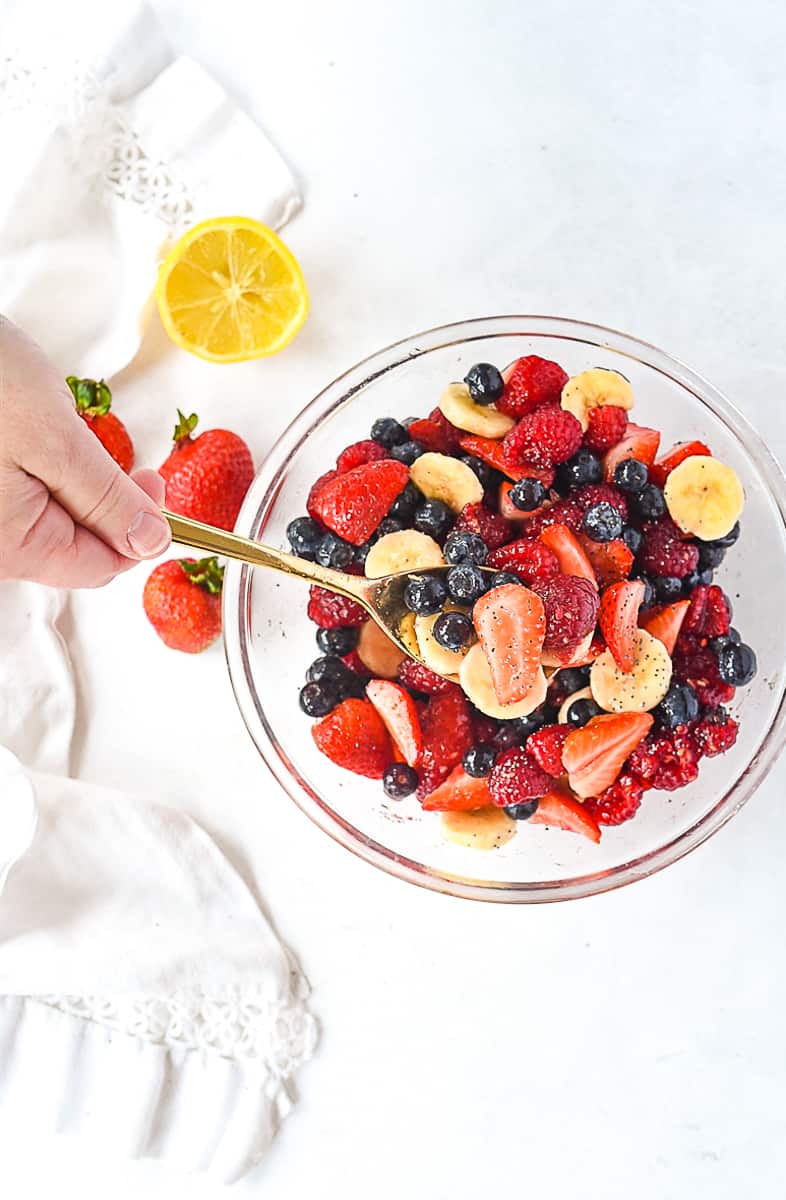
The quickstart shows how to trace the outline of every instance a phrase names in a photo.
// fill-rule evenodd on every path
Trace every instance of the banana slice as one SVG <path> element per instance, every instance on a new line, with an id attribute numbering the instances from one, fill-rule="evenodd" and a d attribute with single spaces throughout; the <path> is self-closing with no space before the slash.
<path id="1" fill-rule="evenodd" d="M 442 814 L 442 830 L 446 839 L 461 846 L 479 850 L 491 850 L 501 847 L 512 839 L 517 831 L 517 823 L 509 817 L 501 807 L 488 807 L 471 811 L 446 812 Z"/>
<path id="2" fill-rule="evenodd" d="M 379 578 L 391 574 L 419 569 L 429 569 L 445 565 L 445 561 L 438 543 L 427 535 L 415 530 L 400 530 L 382 536 L 370 549 L 365 564 L 365 575 L 369 578 Z"/>
<path id="3" fill-rule="evenodd" d="M 434 637 L 433 628 L 441 613 L 430 616 L 416 616 L 414 624 L 415 633 L 421 656 L 428 667 L 439 674 L 446 675 L 456 675 L 460 670 L 461 665 L 469 650 L 469 646 L 459 651 L 451 651 L 441 646 Z M 444 611 L 462 611 L 457 606 L 447 605 Z"/>
<path id="4" fill-rule="evenodd" d="M 415 613 L 407 613 L 400 621 L 398 632 L 402 642 L 408 650 L 411 656 L 417 658 L 420 654 L 420 650 L 415 630 Z"/>
<path id="5" fill-rule="evenodd" d="M 745 499 L 742 485 L 734 470 L 711 456 L 692 456 L 685 459 L 668 474 L 664 488 L 664 495 L 670 516 L 683 531 L 708 541 L 723 537 L 730 532 L 742 513 Z"/>
<path id="6" fill-rule="evenodd" d="M 466 383 L 451 383 L 443 393 L 438 406 L 445 417 L 455 426 L 470 433 L 493 439 L 499 439 L 505 436 L 513 427 L 515 423 L 513 419 L 491 407 L 478 405 L 472 400 Z"/>
<path id="7" fill-rule="evenodd" d="M 564 700 L 559 710 L 557 719 L 559 724 L 567 724 L 567 714 L 569 709 L 574 702 L 580 699 L 594 699 L 591 688 L 588 686 L 573 693 Z"/>
<path id="8" fill-rule="evenodd" d="M 392 679 L 396 677 L 398 667 L 405 657 L 399 646 L 370 618 L 361 628 L 357 648 L 358 655 L 366 667 L 375 677 Z"/>
<path id="9" fill-rule="evenodd" d="M 506 705 L 500 704 L 495 693 L 487 659 L 479 643 L 472 646 L 464 658 L 459 671 L 459 681 L 463 690 L 472 703 L 485 715 L 503 720 L 513 719 L 525 716 L 541 705 L 546 699 L 547 679 L 541 668 L 530 692 L 521 701 Z"/>
<path id="10" fill-rule="evenodd" d="M 669 689 L 672 673 L 671 659 L 663 643 L 645 630 L 640 628 L 637 635 L 636 660 L 631 672 L 622 672 L 616 664 L 610 651 L 606 650 L 593 663 L 590 673 L 590 685 L 592 697 L 606 712 L 646 712 L 655 707 L 664 697 Z"/>
<path id="11" fill-rule="evenodd" d="M 561 400 L 561 407 L 570 412 L 578 419 L 584 431 L 588 429 L 588 413 L 591 408 L 611 405 L 628 410 L 634 406 L 633 392 L 630 383 L 618 372 L 602 368 L 595 368 L 585 371 L 569 379 L 562 389 Z"/>
<path id="12" fill-rule="evenodd" d="M 479 480 L 469 466 L 458 459 L 438 453 L 429 452 L 417 459 L 410 469 L 410 476 L 413 482 L 426 497 L 442 501 L 454 512 L 459 513 L 466 505 L 480 503 L 483 498 L 483 488 Z"/>

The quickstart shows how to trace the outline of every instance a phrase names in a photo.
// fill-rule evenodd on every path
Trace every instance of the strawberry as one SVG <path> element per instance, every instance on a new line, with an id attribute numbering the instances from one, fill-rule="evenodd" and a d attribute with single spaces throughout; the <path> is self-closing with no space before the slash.
<path id="1" fill-rule="evenodd" d="M 578 535 L 581 546 L 590 562 L 598 586 L 602 588 L 627 579 L 634 563 L 634 556 L 623 540 L 617 539 L 603 543 L 595 542 L 583 533 Z"/>
<path id="2" fill-rule="evenodd" d="M 656 521 L 645 525 L 643 531 L 643 539 L 639 554 L 639 560 L 643 569 L 652 576 L 670 576 L 682 578 L 689 574 L 697 567 L 699 555 L 698 547 L 694 544 L 683 540 L 683 534 L 669 516 L 665 516 Z"/>
<path id="3" fill-rule="evenodd" d="M 110 412 L 112 398 L 110 389 L 104 380 L 80 379 L 75 376 L 68 376 L 66 382 L 74 397 L 77 412 L 114 460 L 128 474 L 134 462 L 134 449 L 132 441 L 125 426 L 115 414 Z"/>
<path id="4" fill-rule="evenodd" d="M 529 585 L 538 580 L 544 581 L 559 573 L 560 567 L 556 554 L 543 542 L 533 539 L 522 539 L 507 544 L 493 551 L 488 557 L 487 565 L 496 570 L 510 572 L 516 575 Z"/>
<path id="5" fill-rule="evenodd" d="M 431 698 L 421 716 L 421 724 L 423 739 L 423 751 L 419 767 L 420 782 L 416 794 L 421 802 L 435 790 L 461 761 L 465 752 L 472 745 L 472 728 L 469 710 L 463 694 L 458 686 L 453 685 L 451 690 Z"/>
<path id="6" fill-rule="evenodd" d="M 545 726 L 531 734 L 527 738 L 525 747 L 542 769 L 552 777 L 559 777 L 566 773 L 562 758 L 562 752 L 565 741 L 571 731 L 572 727 L 566 724 L 554 724 Z"/>
<path id="7" fill-rule="evenodd" d="M 172 512 L 227 530 L 233 530 L 243 499 L 255 475 L 250 450 L 241 437 L 227 430 L 213 429 L 192 438 L 198 422 L 196 413 L 187 417 L 178 409 L 178 421 L 174 433 L 174 448 L 159 470 L 166 483 L 166 504 Z"/>
<path id="8" fill-rule="evenodd" d="M 507 521 L 520 521 L 528 519 L 545 511 L 550 503 L 547 499 L 541 506 L 529 512 L 525 512 L 515 506 L 509 498 L 510 493 L 514 485 L 506 480 L 500 484 L 498 499 L 499 512 Z"/>
<path id="9" fill-rule="evenodd" d="M 653 724 L 653 717 L 647 713 L 620 713 L 595 716 L 583 727 L 573 730 L 566 740 L 563 750 L 563 761 L 567 771 L 571 788 L 580 797 L 596 796 L 614 783 L 629 755 L 648 733 Z"/>
<path id="10" fill-rule="evenodd" d="M 527 537 L 539 537 L 545 529 L 553 525 L 559 524 L 564 526 L 574 533 L 580 530 L 584 514 L 580 506 L 572 499 L 559 499 L 555 504 L 544 507 L 530 519 L 521 525 L 522 534 Z"/>
<path id="11" fill-rule="evenodd" d="M 393 460 L 384 459 L 357 467 L 322 484 L 314 498 L 313 504 L 318 520 L 339 536 L 358 547 L 370 537 L 387 513 L 390 507 L 409 482 L 409 470 L 404 464 Z"/>
<path id="12" fill-rule="evenodd" d="M 711 451 L 704 443 L 696 440 L 676 444 L 665 454 L 650 465 L 649 472 L 650 481 L 662 487 L 672 470 L 688 457 L 697 456 L 711 456 Z"/>
<path id="13" fill-rule="evenodd" d="M 686 614 L 690 606 L 690 600 L 680 600 L 671 604 L 659 606 L 650 609 L 639 619 L 639 625 L 661 641 L 666 647 L 670 655 L 673 654 Z"/>
<path id="14" fill-rule="evenodd" d="M 587 412 L 588 428 L 584 436 L 584 446 L 598 454 L 603 454 L 619 443 L 626 434 L 628 423 L 627 413 L 625 409 L 611 405 L 593 407 Z"/>
<path id="15" fill-rule="evenodd" d="M 405 658 L 399 665 L 397 672 L 400 682 L 414 691 L 434 695 L 440 695 L 458 690 L 457 685 L 444 677 L 435 673 L 423 664 L 413 659 Z"/>
<path id="16" fill-rule="evenodd" d="M 455 523 L 455 529 L 476 533 L 481 537 L 491 552 L 510 541 L 514 535 L 513 528 L 503 517 L 487 508 L 482 503 L 468 504 L 463 508 Z"/>
<path id="17" fill-rule="evenodd" d="M 324 628 L 337 628 L 345 626 L 357 627 L 363 625 L 368 618 L 366 611 L 354 600 L 344 597 L 315 585 L 311 585 L 307 614 L 310 620 Z"/>
<path id="18" fill-rule="evenodd" d="M 571 458 L 581 446 L 583 432 L 580 423 L 573 414 L 564 410 L 557 404 L 547 404 L 525 415 L 503 440 L 503 450 L 505 461 L 512 466 L 529 465 L 539 468 L 555 467 Z"/>
<path id="19" fill-rule="evenodd" d="M 366 700 L 350 698 L 340 703 L 334 710 L 312 727 L 312 736 L 318 749 L 335 764 L 354 773 L 374 779 L 381 779 L 387 766 L 393 761 L 393 751 L 388 733 L 381 718 L 371 703 Z"/>
<path id="20" fill-rule="evenodd" d="M 447 447 L 447 453 L 455 452 L 459 448 L 462 436 L 464 431 L 452 424 L 444 415 L 439 406 L 436 406 L 429 414 L 429 420 L 437 426 L 441 432 L 444 442 Z"/>
<path id="21" fill-rule="evenodd" d="M 585 579 L 596 587 L 595 572 L 578 538 L 565 524 L 554 524 L 547 527 L 541 532 L 539 540 L 555 553 L 561 572 L 566 575 L 576 576 Z"/>
<path id="22" fill-rule="evenodd" d="M 333 469 L 319 476 L 310 489 L 306 503 L 306 508 L 309 516 L 316 521 L 320 520 L 317 506 L 317 498 L 322 487 L 332 480 L 338 477 L 342 473 L 335 469 Z"/>
<path id="23" fill-rule="evenodd" d="M 604 591 L 600 602 L 599 617 L 600 628 L 617 666 L 623 671 L 628 672 L 633 669 L 636 659 L 636 635 L 638 630 L 637 617 L 645 592 L 645 584 L 640 580 L 614 583 Z"/>
<path id="24" fill-rule="evenodd" d="M 563 386 L 568 380 L 568 374 L 556 363 L 533 354 L 518 359 L 504 374 L 505 386 L 503 394 L 496 406 L 499 410 L 516 419 L 545 404 L 559 404 Z"/>
<path id="25" fill-rule="evenodd" d="M 473 612 L 473 620 L 481 646 L 488 662 L 495 693 L 501 705 L 522 701 L 530 692 L 540 672 L 540 659 L 546 628 L 544 606 L 539 596 L 527 588 L 511 583 L 494 588 L 476 601 Z"/>
<path id="26" fill-rule="evenodd" d="M 345 448 L 337 459 L 336 467 L 338 474 L 343 474 L 355 468 L 368 462 L 381 460 L 388 457 L 388 452 L 381 444 L 371 439 L 367 439 L 352 444 Z"/>
<path id="27" fill-rule="evenodd" d="M 592 814 L 572 794 L 552 786 L 551 790 L 540 798 L 537 809 L 530 819 L 532 824 L 541 824 L 567 831 L 579 833 L 596 843 L 600 842 L 601 832 Z"/>
<path id="28" fill-rule="evenodd" d="M 594 628 L 597 620 L 599 602 L 597 588 L 585 578 L 573 575 L 560 574 L 542 583 L 538 581 L 534 586 L 544 605 L 546 626 L 543 649 L 557 653 L 562 657 L 579 646 Z"/>
<path id="29" fill-rule="evenodd" d="M 450 454 L 453 448 L 452 440 L 439 422 L 426 418 L 417 420 L 410 425 L 408 430 L 410 439 L 422 445 L 427 451 Z"/>
<path id="30" fill-rule="evenodd" d="M 414 701 L 409 692 L 397 683 L 382 679 L 371 679 L 366 688 L 366 695 L 379 714 L 393 741 L 400 750 L 406 763 L 412 767 L 416 767 L 423 753 L 423 737 L 418 712 Z"/>
<path id="31" fill-rule="evenodd" d="M 425 811 L 469 811 L 492 804 L 487 779 L 474 777 L 467 774 L 461 765 L 455 767 L 442 784 L 422 800 L 422 806 Z"/>
<path id="32" fill-rule="evenodd" d="M 197 561 L 192 558 L 168 561 L 160 564 L 150 574 L 143 591 L 143 606 L 146 615 L 161 639 L 171 648 L 188 653 L 199 653 L 216 640 L 221 631 L 221 593 L 224 570 L 214 556 Z"/>
<path id="33" fill-rule="evenodd" d="M 601 825 L 616 826 L 632 818 L 639 809 L 644 789 L 640 781 L 630 774 L 622 773 L 615 782 L 598 796 L 588 798 L 585 802 L 585 810 Z"/>
<path id="34" fill-rule="evenodd" d="M 655 430 L 629 422 L 625 436 L 607 452 L 603 460 L 604 476 L 607 482 L 612 482 L 616 466 L 626 458 L 634 458 L 648 466 L 654 462 L 660 441 L 660 434 Z"/>
<path id="35" fill-rule="evenodd" d="M 512 464 L 506 458 L 502 441 L 475 435 L 466 435 L 461 438 L 460 446 L 465 452 L 480 458 L 515 482 L 524 477 L 538 479 L 547 489 L 554 484 L 555 473 L 552 467 L 538 467 L 527 464 Z"/>
<path id="36" fill-rule="evenodd" d="M 533 757 L 523 748 L 513 748 L 500 755 L 495 764 L 488 779 L 488 786 L 492 801 L 495 805 L 506 807 L 518 804 L 531 799 L 537 799 L 546 794 L 552 786 L 554 780 L 537 763 Z"/>

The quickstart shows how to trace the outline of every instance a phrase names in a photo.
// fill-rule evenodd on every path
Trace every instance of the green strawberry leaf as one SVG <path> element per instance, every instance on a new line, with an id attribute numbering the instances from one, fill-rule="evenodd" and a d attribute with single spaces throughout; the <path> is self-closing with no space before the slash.
<path id="1" fill-rule="evenodd" d="M 213 556 L 194 562 L 186 560 L 176 560 L 189 578 L 190 582 L 201 587 L 212 595 L 220 595 L 222 588 L 224 572 L 224 567 L 219 565 L 217 557 Z"/>
<path id="2" fill-rule="evenodd" d="M 192 434 L 198 423 L 198 415 L 194 413 L 186 417 L 181 410 L 177 408 L 178 421 L 175 427 L 173 435 L 173 439 L 176 445 L 190 440 Z"/>
<path id="3" fill-rule="evenodd" d="M 79 378 L 73 375 L 66 378 L 66 382 L 74 397 L 77 411 L 91 417 L 106 415 L 111 407 L 112 397 L 110 389 L 103 379 L 97 380 L 86 378 Z"/>

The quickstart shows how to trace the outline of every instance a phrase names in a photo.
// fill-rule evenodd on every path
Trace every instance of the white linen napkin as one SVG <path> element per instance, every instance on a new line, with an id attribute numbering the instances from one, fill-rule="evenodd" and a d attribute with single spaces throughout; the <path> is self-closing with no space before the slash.
<path id="1" fill-rule="evenodd" d="M 315 1046 L 315 1023 L 305 1004 L 306 984 L 243 881 L 206 833 L 191 818 L 154 802 L 68 779 L 76 700 L 73 669 L 59 626 L 68 597 L 28 583 L 0 583 L 0 1090 L 0 1120 L 92 1136 L 126 1154 L 162 1157 L 230 1181 L 245 1173 L 262 1155 L 289 1105 L 292 1077 Z M 54 57 L 41 64 L 28 43 L 6 58 L 7 34 L 0 55 L 0 309 L 37 337 L 67 372 L 111 374 L 127 364 L 139 345 L 159 254 L 167 239 L 205 216 L 239 211 L 280 227 L 301 203 L 287 167 L 256 126 L 195 63 L 174 58 L 148 9 L 104 4 L 87 29 L 69 7 Z"/>

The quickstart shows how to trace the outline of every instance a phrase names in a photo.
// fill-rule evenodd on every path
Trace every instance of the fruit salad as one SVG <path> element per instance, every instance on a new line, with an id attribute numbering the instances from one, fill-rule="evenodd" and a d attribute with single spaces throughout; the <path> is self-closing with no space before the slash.
<path id="1" fill-rule="evenodd" d="M 571 377 L 555 362 L 527 355 L 501 371 L 487 362 L 474 365 L 461 383 L 449 383 L 430 415 L 405 421 L 378 419 L 367 438 L 347 447 L 310 489 L 306 515 L 291 521 L 287 533 L 293 553 L 326 566 L 374 577 L 407 571 L 406 617 L 399 634 L 419 658 L 404 655 L 355 602 L 313 586 L 307 606 L 320 654 L 309 668 L 299 701 L 319 750 L 341 768 L 380 782 L 388 798 L 418 805 L 441 821 L 445 838 L 479 849 L 499 848 L 530 824 L 544 824 L 599 842 L 603 827 L 619 825 L 697 778 L 702 758 L 726 753 L 735 742 L 739 726 L 727 707 L 756 673 L 756 655 L 733 626 L 731 601 L 713 577 L 738 538 L 745 496 L 737 474 L 700 441 L 686 441 L 664 450 L 658 429 L 632 422 L 634 396 L 630 382 L 616 370 L 595 367 Z"/>

